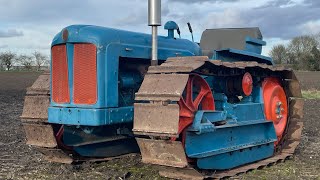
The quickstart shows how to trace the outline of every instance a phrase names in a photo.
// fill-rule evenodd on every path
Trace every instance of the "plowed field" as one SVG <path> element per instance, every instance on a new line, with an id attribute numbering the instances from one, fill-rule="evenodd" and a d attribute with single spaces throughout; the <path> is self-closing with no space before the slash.
<path id="1" fill-rule="evenodd" d="M 98 163 L 87 163 L 76 165 L 68 165 L 46 162 L 38 152 L 34 151 L 32 147 L 25 145 L 25 135 L 19 117 L 22 113 L 24 93 L 26 87 L 30 86 L 40 73 L 3 72 L 0 72 L 0 179 L 120 179 L 163 179 L 158 174 L 151 166 L 140 163 L 140 155 Z M 246 179 L 320 179 L 320 122 L 319 118 L 320 110 L 320 99 L 316 100 L 306 100 L 305 105 L 304 129 L 303 130 L 302 142 L 297 150 L 296 155 L 287 161 L 242 175 L 235 178 Z M 303 90 L 320 90 L 320 72 L 297 72 L 298 77 L 301 81 Z"/>

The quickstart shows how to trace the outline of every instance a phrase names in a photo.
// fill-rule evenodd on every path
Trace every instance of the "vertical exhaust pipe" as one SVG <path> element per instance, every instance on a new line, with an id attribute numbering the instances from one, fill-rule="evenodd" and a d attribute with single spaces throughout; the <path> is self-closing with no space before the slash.
<path id="1" fill-rule="evenodd" d="M 158 26 L 161 26 L 161 0 L 148 0 L 148 25 L 152 27 L 152 53 L 151 66 L 155 66 L 158 65 Z"/>

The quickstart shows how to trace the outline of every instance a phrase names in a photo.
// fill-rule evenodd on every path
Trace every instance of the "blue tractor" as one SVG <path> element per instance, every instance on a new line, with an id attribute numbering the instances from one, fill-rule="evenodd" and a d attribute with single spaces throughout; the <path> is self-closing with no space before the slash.
<path id="1" fill-rule="evenodd" d="M 164 27 L 168 34 L 167 36 L 157 36 L 154 26 L 152 35 L 90 25 L 74 25 L 66 27 L 54 37 L 51 47 L 51 73 L 45 73 L 28 89 L 21 118 L 27 137 L 27 144 L 34 146 L 50 161 L 69 163 L 91 159 L 108 159 L 134 153 L 141 153 L 143 162 L 166 166 L 161 174 L 168 177 L 180 178 L 186 175 L 193 177 L 223 177 L 230 176 L 282 160 L 292 155 L 300 140 L 302 125 L 301 121 L 303 104 L 299 84 L 292 70 L 274 65 L 271 58 L 261 55 L 262 46 L 266 44 L 258 28 L 207 29 L 203 33 L 199 44 L 185 39 L 176 38 L 174 34 L 179 28 L 175 22 L 169 20 Z M 157 26 L 157 22 L 148 23 Z"/>

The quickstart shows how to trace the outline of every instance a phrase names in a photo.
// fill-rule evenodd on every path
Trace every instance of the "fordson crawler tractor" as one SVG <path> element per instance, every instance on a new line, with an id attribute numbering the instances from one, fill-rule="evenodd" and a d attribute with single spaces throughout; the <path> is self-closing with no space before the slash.
<path id="1" fill-rule="evenodd" d="M 300 140 L 302 125 L 301 121 L 303 104 L 299 83 L 293 71 L 284 67 L 274 66 L 271 58 L 261 55 L 262 46 L 266 44 L 258 28 L 210 29 L 204 31 L 199 44 L 185 39 L 175 38 L 174 33 L 180 27 L 172 21 L 166 23 L 164 27 L 168 36 L 157 36 L 157 28 L 161 23 L 156 1 L 151 1 L 150 24 L 154 30 L 152 35 L 89 25 L 74 25 L 66 27 L 54 37 L 51 47 L 51 72 L 42 74 L 27 92 L 22 116 L 22 120 L 27 138 L 27 144 L 34 146 L 50 161 L 67 163 L 90 160 L 103 160 L 140 152 L 144 163 L 162 165 L 161 175 L 174 178 L 203 178 L 210 177 L 219 178 L 233 175 L 283 160 L 292 155 Z"/>

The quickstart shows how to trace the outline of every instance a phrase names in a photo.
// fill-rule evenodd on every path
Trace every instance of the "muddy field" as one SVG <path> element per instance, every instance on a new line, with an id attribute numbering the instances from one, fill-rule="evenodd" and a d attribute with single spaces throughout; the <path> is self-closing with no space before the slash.
<path id="1" fill-rule="evenodd" d="M 22 111 L 25 88 L 31 84 L 39 74 L 35 73 L 0 73 L 0 168 L 0 179 L 119 179 L 165 179 L 158 176 L 157 172 L 152 166 L 141 164 L 139 155 L 100 163 L 87 163 L 75 165 L 66 165 L 54 163 L 50 163 L 43 160 L 41 155 L 25 144 L 25 136 L 20 121 L 19 117 Z M 320 107 L 320 100 L 306 100 L 305 107 L 305 123 L 302 140 L 295 156 L 284 163 L 280 163 L 273 166 L 254 171 L 234 178 L 247 179 L 320 179 L 320 123 L 319 119 Z M 315 89 L 320 90 L 320 73 L 298 72 L 298 76 L 302 81 L 302 86 L 305 90 L 310 89 Z"/>
<path id="2" fill-rule="evenodd" d="M 320 72 L 296 72 L 296 74 L 299 79 L 301 83 L 302 89 L 309 90 L 320 90 Z"/>

